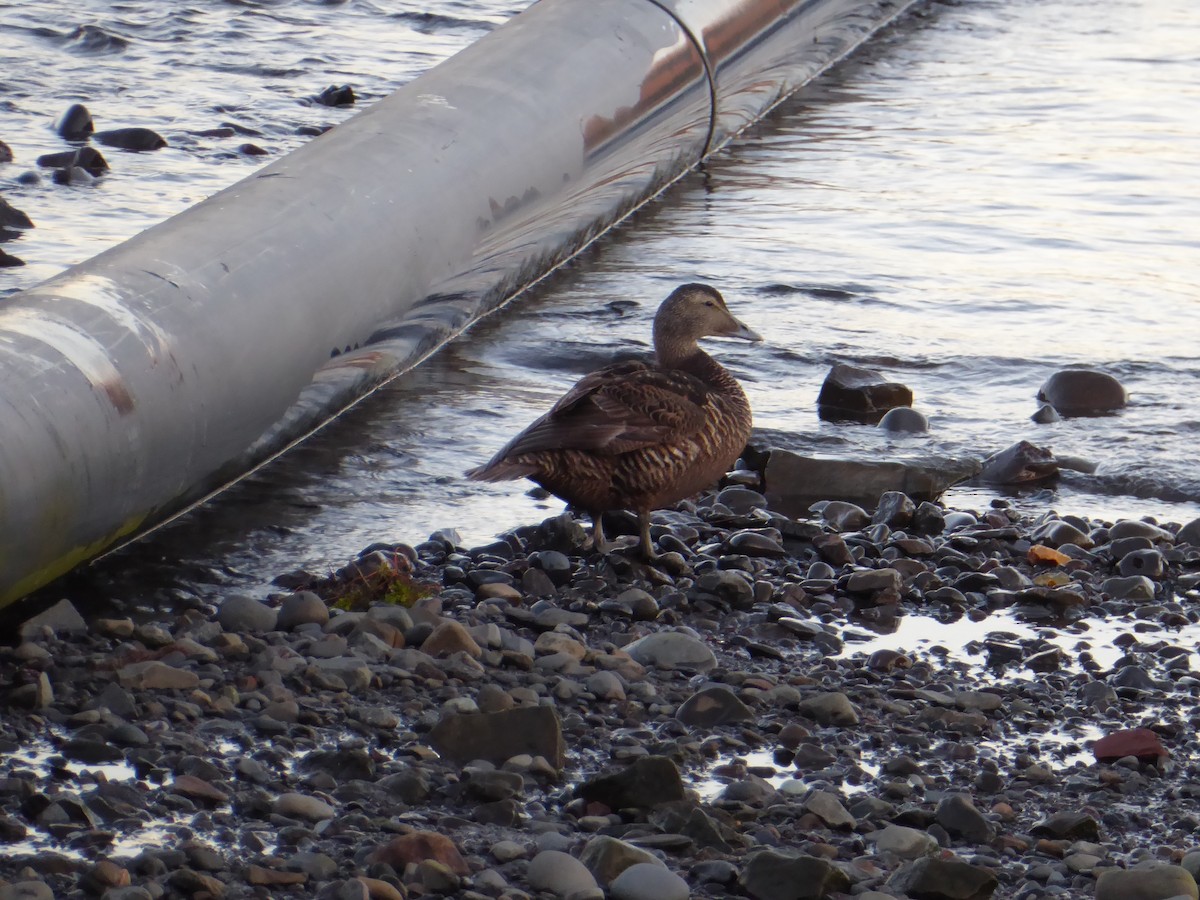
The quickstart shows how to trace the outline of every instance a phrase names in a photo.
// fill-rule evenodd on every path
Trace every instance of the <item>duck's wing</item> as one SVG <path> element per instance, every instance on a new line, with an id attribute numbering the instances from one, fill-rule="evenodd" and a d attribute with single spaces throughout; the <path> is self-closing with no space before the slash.
<path id="1" fill-rule="evenodd" d="M 658 370 L 638 361 L 618 363 L 585 376 L 545 414 L 512 440 L 496 457 L 511 458 L 525 454 L 554 449 L 573 449 L 610 454 L 618 454 L 692 435 L 704 427 L 705 408 L 710 390 L 702 381 L 684 372 Z"/>

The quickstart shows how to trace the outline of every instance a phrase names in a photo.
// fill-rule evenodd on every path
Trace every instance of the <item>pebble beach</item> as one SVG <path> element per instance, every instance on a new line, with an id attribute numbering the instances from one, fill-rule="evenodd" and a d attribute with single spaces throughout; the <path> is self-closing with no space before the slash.
<path id="1" fill-rule="evenodd" d="M 506 898 L 668 900 L 689 898 L 1094 898 L 1116 900 L 1197 897 L 1200 753 L 1194 734 L 1196 590 L 1200 582 L 1200 522 L 1102 521 L 1049 512 L 1033 519 L 996 500 L 989 509 L 957 510 L 890 492 L 872 509 L 831 501 L 796 519 L 768 509 L 757 470 L 743 466 L 715 491 L 653 517 L 660 560 L 642 564 L 629 548 L 602 557 L 586 550 L 587 522 L 562 515 L 507 532 L 483 547 L 460 547 L 455 532 L 439 532 L 416 546 L 376 543 L 337 572 L 280 572 L 266 601 L 235 594 L 150 616 L 114 607 L 99 615 L 66 599 L 10 626 L 0 657 L 0 898 Z M 855 650 L 907 618 L 996 624 L 958 656 L 939 646 Z M 609 535 L 635 532 L 633 517 L 606 519 Z"/>

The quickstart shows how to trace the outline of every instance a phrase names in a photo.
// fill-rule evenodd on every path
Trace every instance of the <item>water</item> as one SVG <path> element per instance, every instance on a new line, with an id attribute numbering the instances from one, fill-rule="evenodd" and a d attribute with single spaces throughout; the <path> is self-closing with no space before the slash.
<path id="1" fill-rule="evenodd" d="M 232 589 L 266 592 L 271 576 L 295 568 L 332 569 L 375 540 L 419 541 L 436 528 L 456 526 L 467 544 L 556 512 L 561 503 L 531 499 L 524 484 L 476 485 L 460 477 L 544 409 L 580 375 L 628 347 L 645 348 L 656 303 L 681 281 L 707 280 L 724 291 L 736 313 L 768 338 L 764 345 L 713 345 L 746 385 L 759 427 L 785 433 L 795 450 L 854 456 L 927 453 L 983 456 L 1023 438 L 1100 464 L 1096 476 L 1072 474 L 1053 491 L 1015 499 L 1019 506 L 1109 518 L 1148 515 L 1183 523 L 1200 515 L 1200 477 L 1193 462 L 1200 426 L 1193 320 L 1200 289 L 1200 160 L 1200 14 L 1188 0 L 979 0 L 928 5 L 782 108 L 577 261 L 275 463 L 207 505 L 96 567 L 107 592 L 135 596 L 160 576 L 204 597 Z M 1 273 L 3 289 L 27 286 L 242 177 L 261 162 L 232 152 L 248 139 L 277 155 L 301 143 L 296 126 L 334 123 L 350 113 L 300 103 L 328 84 L 351 83 L 366 104 L 492 28 L 522 3 L 444 4 L 429 18 L 366 3 L 246 2 L 195 2 L 186 14 L 166 14 L 150 3 L 84 4 L 46 30 L 43 3 L 0 4 L 0 54 L 41 64 L 16 66 L 1 57 L 0 137 L 16 150 L 18 163 L 0 169 L 0 191 L 39 225 L 6 248 L 31 264 Z M 93 188 L 15 187 L 11 181 L 37 154 L 60 148 L 48 125 L 70 102 L 85 101 L 104 126 L 146 125 L 164 132 L 173 148 L 151 155 L 108 153 L 115 172 Z M 819 422 L 814 400 L 831 363 L 872 367 L 910 386 L 934 429 L 928 437 L 891 439 L 874 429 Z M 1033 425 L 1034 393 L 1048 374 L 1070 363 L 1101 367 L 1129 387 L 1133 403 L 1119 416 Z M 213 142 L 192 133 L 227 121 L 258 134 Z M 986 506 L 992 491 L 951 491 L 952 505 Z M 90 22 L 126 44 L 73 36 Z"/>
<path id="2" fill-rule="evenodd" d="M 296 130 L 333 126 L 474 41 L 529 4 L 526 0 L 483 0 L 439 3 L 435 14 L 413 4 L 297 0 L 200 0 L 183 6 L 140 0 L 81 0 L 66 7 L 51 0 L 0 0 L 0 138 L 13 149 L 15 163 L 0 167 L 0 194 L 32 217 L 37 228 L 4 248 L 26 261 L 25 268 L 0 270 L 0 296 L 39 282 L 200 201 L 309 140 Z M 87 105 L 99 130 L 133 126 L 152 128 L 169 140 L 170 148 L 140 155 L 100 147 L 113 170 L 94 186 L 64 188 L 48 182 L 26 188 L 14 182 L 41 155 L 71 148 L 52 131 L 56 118 L 76 101 Z M 332 108 L 310 103 L 325 87 L 350 84 L 358 98 L 357 107 Z M 261 146 L 269 155 L 252 157 L 237 150 L 245 142 Z M 202 136 L 201 131 L 232 127 L 232 137 Z"/>

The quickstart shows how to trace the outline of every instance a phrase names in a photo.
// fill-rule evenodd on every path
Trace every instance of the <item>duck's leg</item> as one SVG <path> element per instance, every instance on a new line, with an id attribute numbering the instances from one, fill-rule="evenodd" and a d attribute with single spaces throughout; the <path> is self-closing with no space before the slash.
<path id="1" fill-rule="evenodd" d="M 638 510 L 637 513 L 639 523 L 640 545 L 643 557 L 648 562 L 653 562 L 658 558 L 650 534 L 650 514 L 649 510 Z"/>
<path id="2" fill-rule="evenodd" d="M 593 529 L 592 540 L 594 552 L 605 554 L 609 552 L 609 548 L 603 530 L 602 511 L 592 511 Z"/>

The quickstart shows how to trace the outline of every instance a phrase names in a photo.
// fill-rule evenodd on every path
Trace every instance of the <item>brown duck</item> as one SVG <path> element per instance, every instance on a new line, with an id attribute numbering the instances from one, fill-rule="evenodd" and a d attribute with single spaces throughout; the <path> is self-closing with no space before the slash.
<path id="1" fill-rule="evenodd" d="M 526 477 L 592 516 L 594 549 L 606 552 L 601 516 L 605 510 L 630 509 L 638 514 L 642 555 L 649 559 L 656 557 L 649 533 L 649 511 L 673 504 L 714 484 L 742 452 L 751 431 L 751 409 L 742 388 L 731 374 L 697 345 L 698 338 L 715 335 L 759 342 L 761 337 L 731 315 L 719 291 L 704 284 L 686 284 L 674 290 L 658 309 L 653 324 L 654 362 L 626 361 L 607 366 L 584 377 L 547 412 L 504 446 L 488 463 L 466 473 L 473 479 L 493 482 Z"/>

